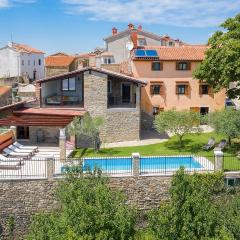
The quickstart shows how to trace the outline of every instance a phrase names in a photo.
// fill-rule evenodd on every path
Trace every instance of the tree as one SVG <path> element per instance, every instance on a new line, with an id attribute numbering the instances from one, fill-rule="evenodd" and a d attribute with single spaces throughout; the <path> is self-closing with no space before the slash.
<path id="1" fill-rule="evenodd" d="M 240 112 L 232 109 L 230 110 L 225 110 L 217 112 L 210 113 L 208 117 L 208 119 L 209 125 L 213 127 L 218 134 L 220 134 L 225 135 L 228 139 L 229 145 L 231 145 L 231 139 L 240 136 Z"/>
<path id="2" fill-rule="evenodd" d="M 208 42 L 210 46 L 206 53 L 206 56 L 204 60 L 199 66 L 194 73 L 195 78 L 202 80 L 204 80 L 212 86 L 216 92 L 224 88 L 228 89 L 228 94 L 230 98 L 234 98 L 240 95 L 240 56 L 240 13 L 236 17 L 227 19 L 221 26 L 224 30 L 215 32 Z M 229 89 L 229 85 L 234 82 L 238 85 L 233 88 Z"/>
<path id="3" fill-rule="evenodd" d="M 224 185 L 223 176 L 221 173 L 213 174 L 199 174 L 195 173 L 194 175 L 185 174 L 184 169 L 180 169 L 174 177 L 173 176 L 172 185 L 170 191 L 170 202 L 164 204 L 157 210 L 152 211 L 149 216 L 149 227 L 156 239 L 161 240 L 174 240 L 176 239 L 181 240 L 218 239 L 231 239 L 232 234 L 226 229 L 223 218 L 218 208 L 217 204 L 214 203 L 214 197 L 224 191 Z"/>
<path id="4" fill-rule="evenodd" d="M 85 240 L 103 240 L 107 239 L 112 240 L 132 240 L 135 233 L 135 210 L 132 209 L 125 204 L 125 196 L 118 191 L 112 191 L 107 184 L 107 180 L 94 172 L 87 175 L 79 174 L 71 174 L 60 184 L 57 191 L 57 195 L 61 208 L 49 214 L 39 214 L 35 216 L 31 225 L 29 234 L 27 239 L 43 240 L 47 239 L 56 240 L 62 240 L 69 239 L 76 240 L 80 239 Z"/>
<path id="5" fill-rule="evenodd" d="M 103 118 L 101 117 L 92 118 L 88 115 L 85 115 L 82 120 L 78 117 L 75 117 L 70 125 L 68 126 L 67 131 L 72 135 L 78 136 L 85 135 L 89 136 L 93 140 L 95 152 L 96 151 L 98 152 L 100 149 L 101 143 L 99 135 L 100 134 L 100 130 L 104 122 Z"/>
<path id="6" fill-rule="evenodd" d="M 178 136 L 179 140 L 180 146 L 183 146 L 183 137 L 187 134 L 200 132 L 199 124 L 200 120 L 200 115 L 197 113 L 189 111 L 182 111 L 170 110 L 168 111 L 162 112 L 158 115 L 157 116 L 154 122 L 154 125 L 156 129 L 159 133 L 170 132 L 170 133 Z"/>

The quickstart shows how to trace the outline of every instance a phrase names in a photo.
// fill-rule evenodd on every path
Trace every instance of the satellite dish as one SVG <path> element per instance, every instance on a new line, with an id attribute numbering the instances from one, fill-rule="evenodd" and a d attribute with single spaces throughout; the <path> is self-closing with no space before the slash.
<path id="1" fill-rule="evenodd" d="M 130 41 L 126 43 L 126 47 L 130 52 L 134 47 L 134 45 L 132 41 Z"/>

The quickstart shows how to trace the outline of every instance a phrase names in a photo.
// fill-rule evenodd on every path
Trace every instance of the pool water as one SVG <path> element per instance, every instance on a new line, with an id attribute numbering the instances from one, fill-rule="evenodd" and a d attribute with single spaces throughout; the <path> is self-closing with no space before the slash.
<path id="1" fill-rule="evenodd" d="M 140 160 L 140 170 L 141 172 L 148 171 L 167 170 L 165 169 L 173 170 L 180 169 L 178 168 L 183 167 L 187 169 L 199 169 L 204 167 L 193 157 L 191 156 L 184 156 L 182 157 L 142 157 Z M 110 172 L 119 171 L 131 171 L 132 169 L 132 158 L 101 158 L 97 159 L 94 158 L 90 159 L 84 159 L 84 163 L 83 167 L 85 171 L 86 170 L 88 169 L 93 170 L 95 167 L 100 169 L 105 172 L 112 171 Z"/>

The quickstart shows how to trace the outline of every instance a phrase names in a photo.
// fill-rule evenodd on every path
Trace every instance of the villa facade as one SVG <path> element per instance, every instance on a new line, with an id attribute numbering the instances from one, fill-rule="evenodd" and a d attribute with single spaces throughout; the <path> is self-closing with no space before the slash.
<path id="1" fill-rule="evenodd" d="M 214 93 L 212 88 L 206 83 L 193 78 L 193 72 L 205 57 L 205 53 L 208 47 L 203 45 L 196 46 L 192 45 L 186 45 L 178 47 L 150 46 L 132 51 L 132 66 L 133 76 L 137 78 L 146 80 L 148 83 L 142 90 L 141 109 L 152 116 L 163 111 L 175 108 L 177 110 L 188 110 L 205 114 L 225 108 L 225 98 L 226 100 L 225 89 L 217 93 Z"/>
<path id="2" fill-rule="evenodd" d="M 140 136 L 140 103 L 141 87 L 145 85 L 145 81 L 117 73 L 102 69 L 92 68 L 85 68 L 83 69 L 47 78 L 37 81 L 36 92 L 37 102 L 32 101 L 31 105 L 24 103 L 20 103 L 16 106 L 7 107 L 8 112 L 5 118 L 0 119 L 0 125 L 16 126 L 16 135 L 17 139 L 33 142 L 57 143 L 59 138 L 60 133 L 59 129 L 63 129 L 72 121 L 75 116 L 82 117 L 87 113 L 92 117 L 101 116 L 105 121 L 100 133 L 101 140 L 104 142 L 113 142 L 133 140 L 139 140 Z M 1 111 L 6 111 L 6 107 L 0 110 Z"/>

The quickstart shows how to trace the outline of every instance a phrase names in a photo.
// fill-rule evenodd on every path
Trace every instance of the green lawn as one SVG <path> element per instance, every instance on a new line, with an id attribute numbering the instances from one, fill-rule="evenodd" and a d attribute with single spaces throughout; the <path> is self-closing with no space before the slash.
<path id="1" fill-rule="evenodd" d="M 132 152 L 137 152 L 141 154 L 141 156 L 167 155 L 198 155 L 202 156 L 209 157 L 209 159 L 213 161 L 213 154 L 214 156 L 213 150 L 209 151 L 203 151 L 202 146 L 207 143 L 210 137 L 214 137 L 217 142 L 224 138 L 214 133 L 203 133 L 201 134 L 197 134 L 187 135 L 184 139 L 184 147 L 180 147 L 178 141 L 177 137 L 173 137 L 166 142 L 151 145 L 130 147 L 125 147 L 102 149 L 100 153 L 96 153 L 91 149 L 77 149 L 73 154 L 73 158 L 84 157 L 100 157 L 109 156 L 107 157 L 114 156 L 131 156 Z M 240 142 L 235 141 L 232 147 L 225 150 L 225 157 L 224 168 L 230 170 L 240 170 L 240 161 L 235 157 L 233 157 L 240 148 Z"/>

